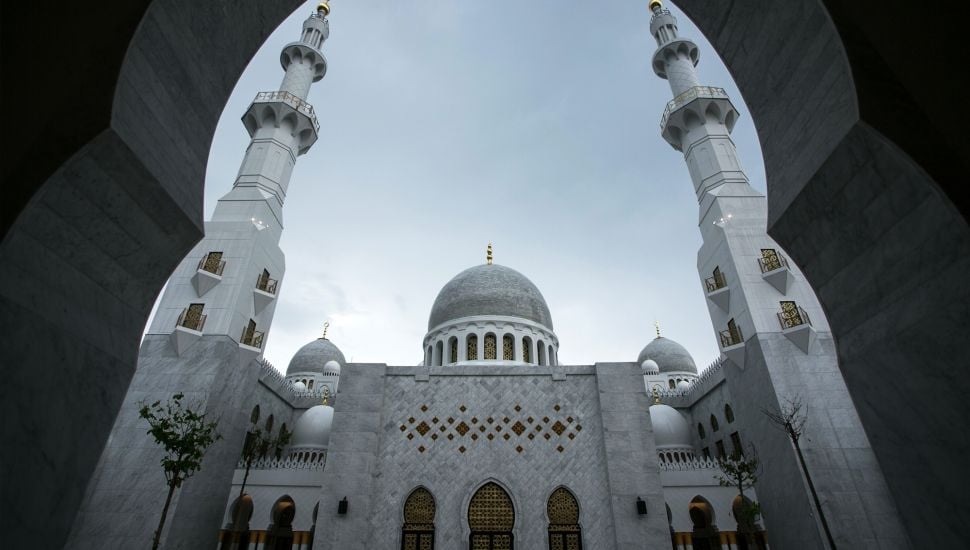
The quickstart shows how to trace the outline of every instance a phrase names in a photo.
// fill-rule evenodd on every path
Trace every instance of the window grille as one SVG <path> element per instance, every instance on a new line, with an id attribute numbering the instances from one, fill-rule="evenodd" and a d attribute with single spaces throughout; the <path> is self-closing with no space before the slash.
<path id="1" fill-rule="evenodd" d="M 489 359 L 493 360 L 497 359 L 497 345 L 496 336 L 493 334 L 488 334 L 485 336 L 484 349 L 484 359 L 489 360 Z"/>
<path id="2" fill-rule="evenodd" d="M 503 336 L 503 360 L 507 360 L 509 361 L 514 360 L 514 340 L 513 335 L 507 334 Z"/>
<path id="3" fill-rule="evenodd" d="M 490 481 L 477 490 L 470 501 L 468 511 L 468 522 L 471 529 L 470 542 L 470 550 L 513 550 L 513 539 L 512 530 L 515 519 L 514 509 L 509 495 L 499 486 Z"/>
<path id="4" fill-rule="evenodd" d="M 467 337 L 466 344 L 466 358 L 469 360 L 478 360 L 478 339 L 476 334 L 472 334 Z"/>
<path id="5" fill-rule="evenodd" d="M 579 522 L 579 508 L 577 500 L 571 492 L 561 487 L 553 492 L 547 503 L 547 513 L 549 520 L 549 550 L 581 550 L 582 544 Z"/>
<path id="6" fill-rule="evenodd" d="M 435 501 L 429 491 L 423 488 L 418 488 L 413 491 L 406 501 L 404 507 L 404 522 L 402 530 L 402 550 L 434 550 L 434 523 L 436 511 Z"/>

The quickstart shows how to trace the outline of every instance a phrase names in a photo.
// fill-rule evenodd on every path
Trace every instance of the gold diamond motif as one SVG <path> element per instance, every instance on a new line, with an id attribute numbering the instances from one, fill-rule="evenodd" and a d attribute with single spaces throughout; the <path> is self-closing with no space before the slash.
<path id="1" fill-rule="evenodd" d="M 409 417 L 408 419 L 408 423 L 412 424 L 417 420 L 413 417 Z"/>
<path id="2" fill-rule="evenodd" d="M 531 433 L 529 434 L 528 435 L 528 439 L 533 440 L 535 436 L 535 434 Z"/>
<path id="3" fill-rule="evenodd" d="M 448 425 L 449 424 L 452 424 L 454 422 L 454 418 L 453 417 L 449 417 L 447 420 Z"/>
<path id="4" fill-rule="evenodd" d="M 432 418 L 432 423 L 436 424 L 440 421 L 439 420 L 436 416 Z"/>
<path id="5" fill-rule="evenodd" d="M 419 446 L 418 448 L 419 452 L 423 453 L 426 450 L 424 446 Z"/>
<path id="6" fill-rule="evenodd" d="M 460 453 L 464 453 L 466 450 L 467 449 L 463 446 L 460 446 L 458 450 L 459 450 Z"/>
<path id="7" fill-rule="evenodd" d="M 554 406 L 554 410 L 558 412 L 559 411 L 561 407 L 558 404 Z"/>
<path id="8" fill-rule="evenodd" d="M 557 447 L 557 451 L 561 453 L 563 452 L 564 448 L 562 445 L 560 445 Z"/>
<path id="9" fill-rule="evenodd" d="M 548 432 L 544 434 L 544 438 L 547 440 L 549 440 L 551 438 L 551 434 L 549 434 Z"/>
<path id="10" fill-rule="evenodd" d="M 516 422 L 511 428 L 516 434 L 517 435 L 521 436 L 521 435 L 526 429 L 526 428 L 520 421 L 516 421 Z"/>
<path id="11" fill-rule="evenodd" d="M 520 412 L 521 410 L 521 406 L 517 404 L 514 408 L 514 409 L 516 412 Z"/>
<path id="12" fill-rule="evenodd" d="M 569 433 L 568 436 L 569 439 L 572 440 L 575 438 L 575 434 L 573 433 Z"/>
<path id="13" fill-rule="evenodd" d="M 424 412 L 426 412 L 428 409 L 427 405 L 422 405 L 421 407 L 421 411 Z"/>
<path id="14" fill-rule="evenodd" d="M 544 423 L 548 423 L 550 420 L 547 416 L 545 418 L 544 416 L 542 420 L 543 422 Z"/>
<path id="15" fill-rule="evenodd" d="M 469 426 L 462 421 L 457 425 L 455 429 L 459 434 L 460 436 L 464 436 L 468 431 L 470 429 Z"/>
<path id="16" fill-rule="evenodd" d="M 511 436 L 507 433 L 506 432 L 503 436 L 503 437 L 505 440 L 509 440 Z"/>
<path id="17" fill-rule="evenodd" d="M 506 417 L 503 418 L 503 423 L 509 424 L 508 423 L 510 422 L 510 418 L 506 416 Z"/>
<path id="18" fill-rule="evenodd" d="M 552 430 L 556 432 L 556 434 L 561 436 L 564 431 L 566 430 L 566 426 L 559 421 L 557 420 L 553 426 L 552 425 Z"/>
<path id="19" fill-rule="evenodd" d="M 430 427 L 426 422 L 422 421 L 416 428 L 420 435 L 424 436 L 431 429 Z"/>
<path id="20" fill-rule="evenodd" d="M 400 427 L 400 431 L 404 432 L 405 430 L 406 432 L 406 426 L 402 425 Z"/>
<path id="21" fill-rule="evenodd" d="M 407 439 L 412 440 L 414 438 L 414 434 L 412 433 L 408 433 L 407 435 Z"/>
<path id="22" fill-rule="evenodd" d="M 436 440 L 438 438 L 438 434 L 432 434 L 431 437 L 432 440 Z"/>
<path id="23" fill-rule="evenodd" d="M 463 405 L 462 404 L 459 408 L 459 409 L 461 412 L 465 412 L 466 411 L 466 407 Z"/>
<path id="24" fill-rule="evenodd" d="M 489 441 L 490 441 L 494 439 L 494 435 L 490 433 L 486 436 Z"/>
<path id="25" fill-rule="evenodd" d="M 530 416 L 530 417 L 527 418 L 527 422 L 531 424 L 532 423 L 534 422 L 534 418 Z"/>
<path id="26" fill-rule="evenodd" d="M 471 437 L 472 440 L 477 440 L 478 438 L 478 434 L 472 434 Z"/>
<path id="27" fill-rule="evenodd" d="M 516 449 L 517 452 L 520 453 L 523 451 L 523 447 L 521 446 L 517 446 Z"/>
<path id="28" fill-rule="evenodd" d="M 454 436 L 453 434 L 447 434 L 448 441 L 449 440 L 453 440 Z"/>

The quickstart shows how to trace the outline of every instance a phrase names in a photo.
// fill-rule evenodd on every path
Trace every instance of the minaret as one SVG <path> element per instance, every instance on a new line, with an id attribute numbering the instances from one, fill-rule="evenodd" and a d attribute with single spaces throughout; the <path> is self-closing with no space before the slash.
<path id="1" fill-rule="evenodd" d="M 162 543 L 170 548 L 202 548 L 211 545 L 222 522 L 232 475 L 241 450 L 259 372 L 258 358 L 266 345 L 285 268 L 284 256 L 278 245 L 283 227 L 283 207 L 296 158 L 308 151 L 318 137 L 319 121 L 307 98 L 312 83 L 323 79 L 328 65 L 321 49 L 329 34 L 329 6 L 325 1 L 305 20 L 299 40 L 286 44 L 279 58 L 285 74 L 278 90 L 258 93 L 241 119 L 251 139 L 232 189 L 219 200 L 211 219 L 205 223 L 205 235 L 172 274 L 140 349 L 137 368 L 101 459 L 88 487 L 70 539 L 70 548 L 144 547 L 153 533 L 167 491 L 158 461 L 161 453 L 137 415 L 141 403 L 167 399 L 176 392 L 185 393 L 185 401 L 219 419 L 218 432 L 224 437 L 207 451 L 202 470 L 183 485 L 169 513 Z"/>
<path id="2" fill-rule="evenodd" d="M 661 118 L 661 136 L 684 156 L 700 207 L 699 222 L 703 243 L 697 257 L 700 280 L 720 348 L 729 363 L 724 372 L 738 423 L 713 436 L 721 439 L 737 429 L 741 438 L 756 445 L 764 469 L 757 487 L 773 548 L 822 548 L 830 533 L 841 549 L 874 545 L 884 548 L 907 548 L 906 536 L 898 527 L 897 512 L 839 370 L 832 334 L 817 298 L 799 269 L 767 234 L 767 204 L 764 196 L 752 188 L 740 165 L 731 132 L 739 115 L 724 89 L 700 85 L 695 68 L 700 58 L 696 43 L 679 35 L 676 18 L 656 0 L 650 1 L 650 31 L 658 44 L 651 63 L 655 73 L 669 82 L 673 96 Z M 808 419 L 800 445 L 828 522 L 816 521 L 818 517 L 793 445 L 782 431 L 775 429 L 761 410 L 778 410 L 797 398 L 803 405 Z"/>

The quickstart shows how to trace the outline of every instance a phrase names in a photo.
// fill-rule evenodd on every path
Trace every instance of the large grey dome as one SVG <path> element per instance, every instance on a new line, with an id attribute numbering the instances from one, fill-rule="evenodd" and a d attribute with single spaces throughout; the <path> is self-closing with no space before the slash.
<path id="1" fill-rule="evenodd" d="M 341 365 L 345 364 L 345 358 L 341 351 L 330 341 L 324 338 L 320 338 L 305 345 L 296 352 L 289 364 L 287 370 L 287 374 L 310 372 L 322 374 L 326 364 L 330 361 L 335 361 Z"/>
<path id="2" fill-rule="evenodd" d="M 433 305 L 429 319 L 429 330 L 445 322 L 464 317 L 488 315 L 518 317 L 533 321 L 551 330 L 553 326 L 549 309 L 539 290 L 530 280 L 520 273 L 510 268 L 493 264 L 486 264 L 470 268 L 460 273 L 445 285 L 439 293 Z"/>
<path id="3" fill-rule="evenodd" d="M 659 367 L 661 373 L 672 372 L 686 372 L 697 374 L 697 368 L 692 357 L 684 347 L 675 341 L 662 337 L 657 337 L 641 350 L 637 360 L 640 364 L 649 359 L 655 361 Z"/>

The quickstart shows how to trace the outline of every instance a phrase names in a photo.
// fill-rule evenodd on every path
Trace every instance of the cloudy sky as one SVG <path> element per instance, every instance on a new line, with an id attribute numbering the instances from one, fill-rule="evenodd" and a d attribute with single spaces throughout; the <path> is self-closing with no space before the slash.
<path id="1" fill-rule="evenodd" d="M 646 1 L 579 2 L 571 0 L 480 2 L 465 0 L 334 0 L 330 36 L 324 47 L 329 63 L 328 75 L 309 92 L 321 122 L 320 141 L 298 161 L 287 196 L 282 243 L 288 265 L 265 357 L 283 370 L 298 347 L 319 336 L 325 321 L 332 322 L 328 336 L 353 361 L 411 365 L 420 362 L 430 308 L 440 288 L 459 271 L 484 262 L 486 243 L 494 242 L 496 262 L 524 272 L 540 289 L 548 302 L 561 345 L 560 360 L 568 364 L 630 360 L 653 338 L 656 318 L 664 335 L 685 344 L 701 368 L 716 357 L 717 347 L 695 267 L 699 239 L 697 203 L 682 156 L 661 139 L 657 125 L 671 90 L 649 67 L 655 44 L 650 34 Z M 231 186 L 249 139 L 239 118 L 257 92 L 277 89 L 283 74 L 278 61 L 281 46 L 295 39 L 314 2 L 301 7 L 274 32 L 240 79 L 220 121 L 210 153 L 206 182 L 206 216 Z M 674 6 L 668 6 L 679 16 L 681 33 L 696 40 L 701 50 L 700 81 L 727 88 L 742 116 L 733 134 L 753 187 L 764 191 L 763 163 L 751 120 L 734 83 L 706 40 Z"/>

